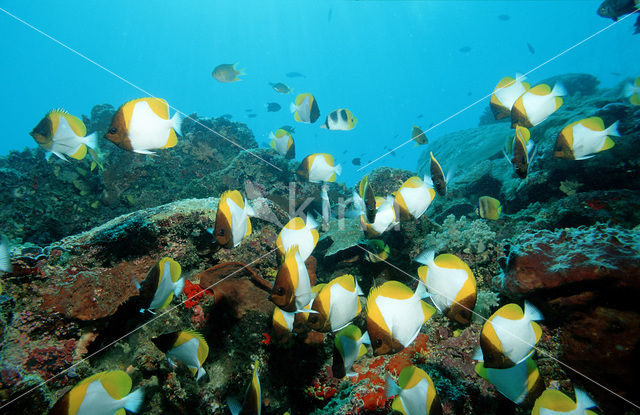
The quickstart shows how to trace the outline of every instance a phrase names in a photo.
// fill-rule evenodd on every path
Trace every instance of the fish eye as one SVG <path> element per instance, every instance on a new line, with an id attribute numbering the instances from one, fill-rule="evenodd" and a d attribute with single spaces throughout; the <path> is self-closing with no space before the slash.
<path id="1" fill-rule="evenodd" d="M 225 232 L 223 228 L 220 228 L 218 231 L 218 235 L 220 236 L 224 236 L 225 234 Z"/>
<path id="2" fill-rule="evenodd" d="M 377 348 L 381 346 L 382 344 L 382 340 L 379 338 L 374 341 L 374 347 Z"/>
<path id="3" fill-rule="evenodd" d="M 112 127 L 108 132 L 110 134 L 115 134 L 117 133 L 117 129 L 116 127 Z"/>
<path id="4" fill-rule="evenodd" d="M 278 287 L 275 292 L 277 296 L 278 295 L 284 295 L 284 288 L 282 287 Z"/>

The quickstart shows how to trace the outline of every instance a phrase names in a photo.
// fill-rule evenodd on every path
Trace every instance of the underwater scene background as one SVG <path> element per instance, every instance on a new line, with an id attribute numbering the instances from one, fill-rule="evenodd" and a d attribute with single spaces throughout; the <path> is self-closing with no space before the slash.
<path id="1" fill-rule="evenodd" d="M 389 414 L 453 414 L 640 414 L 637 394 L 640 338 L 640 195 L 640 49 L 638 1 L 420 1 L 66 2 L 62 4 L 0 1 L 1 107 L 6 119 L 0 144 L 0 414 Z"/>

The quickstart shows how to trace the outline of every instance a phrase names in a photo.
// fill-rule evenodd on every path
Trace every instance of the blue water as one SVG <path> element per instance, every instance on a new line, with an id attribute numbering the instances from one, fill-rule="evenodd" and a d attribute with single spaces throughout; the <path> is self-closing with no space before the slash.
<path id="1" fill-rule="evenodd" d="M 294 125 L 298 161 L 311 152 L 331 152 L 345 169 L 341 180 L 351 184 L 372 168 L 384 165 L 414 170 L 421 149 L 410 144 L 358 173 L 350 161 L 357 156 L 365 163 L 409 139 L 413 123 L 427 129 L 491 92 L 500 78 L 526 72 L 612 23 L 596 14 L 599 1 L 246 1 L 237 2 L 187 1 L 120 1 L 100 2 L 68 1 L 55 6 L 45 1 L 16 2 L 1 0 L 1 7 L 155 96 L 163 97 L 173 106 L 188 114 L 196 112 L 202 116 L 218 116 L 228 113 L 251 128 L 260 144 L 268 142 L 268 134 L 284 124 Z M 0 154 L 37 146 L 28 133 L 50 108 L 63 107 L 74 115 L 89 114 L 94 104 L 109 103 L 115 107 L 145 94 L 0 11 L 1 91 L 0 108 L 4 121 Z M 530 74 L 531 83 L 565 72 L 586 72 L 596 75 L 606 87 L 640 73 L 640 36 L 632 36 L 634 17 L 621 22 Z M 288 110 L 289 102 L 301 91 L 315 94 L 323 116 L 315 125 L 296 124 Z M 475 126 L 489 98 L 428 133 L 431 141 L 445 133 Z M 360 122 L 352 132 L 328 131 L 319 128 L 327 113 L 340 107 L 352 110 Z M 220 84 L 211 77 L 211 70 L 218 64 L 236 62 L 247 72 L 240 83 Z M 294 95 L 279 95 L 267 83 L 284 82 L 294 89 Z M 266 102 L 278 102 L 284 109 L 274 113 L 266 113 Z M 285 73 L 296 71 L 307 77 L 287 79 Z M 244 110 L 251 108 L 259 115 L 251 120 Z M 529 51 L 527 42 L 535 48 L 535 55 Z M 509 15 L 509 20 L 500 20 L 499 15 Z M 103 139 L 101 146 L 114 145 Z"/>

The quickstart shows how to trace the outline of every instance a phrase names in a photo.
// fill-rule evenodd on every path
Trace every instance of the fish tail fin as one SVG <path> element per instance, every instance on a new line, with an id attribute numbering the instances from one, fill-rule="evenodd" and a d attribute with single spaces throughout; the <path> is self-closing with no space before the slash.
<path id="1" fill-rule="evenodd" d="M 185 278 L 180 278 L 176 283 L 174 286 L 174 291 L 173 289 L 174 294 L 176 297 L 179 296 L 182 292 L 184 288 L 185 282 Z"/>
<path id="2" fill-rule="evenodd" d="M 92 149 L 96 149 L 98 145 L 98 137 L 96 132 L 94 132 L 89 135 L 85 137 L 84 138 L 84 142 L 86 146 L 92 148 Z"/>
<path id="3" fill-rule="evenodd" d="M 544 318 L 541 312 L 534 305 L 527 301 L 525 301 L 524 306 L 524 318 L 528 320 L 535 321 L 544 320 Z"/>
<path id="4" fill-rule="evenodd" d="M 576 397 L 577 411 L 578 413 L 582 413 L 585 409 L 597 406 L 597 405 L 591 398 L 587 393 L 587 392 L 582 389 L 576 387 L 574 388 Z"/>
<path id="5" fill-rule="evenodd" d="M 132 281 L 137 290 L 140 291 L 141 287 L 141 285 L 139 281 L 134 277 L 132 277 Z"/>
<path id="6" fill-rule="evenodd" d="M 606 135 L 611 136 L 620 136 L 618 129 L 619 121 L 617 121 L 615 122 L 605 130 Z"/>
<path id="7" fill-rule="evenodd" d="M 526 80 L 527 78 L 526 76 L 520 73 L 516 73 L 515 77 L 515 81 L 519 81 L 522 82 Z"/>
<path id="8" fill-rule="evenodd" d="M 317 221 L 309 214 L 307 214 L 306 225 L 309 229 L 314 229 L 318 227 L 319 225 Z"/>
<path id="9" fill-rule="evenodd" d="M 433 188 L 434 187 L 432 178 L 431 177 L 431 176 L 425 174 L 423 178 L 423 182 L 429 187 Z"/>
<path id="10" fill-rule="evenodd" d="M 245 214 L 248 216 L 252 217 L 256 217 L 256 212 L 252 206 L 246 201 L 245 202 Z"/>
<path id="11" fill-rule="evenodd" d="M 393 381 L 393 379 L 389 373 L 387 373 L 385 379 L 385 394 L 387 398 L 399 394 L 401 390 L 399 386 Z"/>
<path id="12" fill-rule="evenodd" d="M 334 168 L 334 173 L 337 175 L 341 175 L 342 171 L 342 167 L 341 164 L 337 164 Z"/>
<path id="13" fill-rule="evenodd" d="M 420 299 L 422 299 L 430 296 L 430 295 L 427 291 L 425 283 L 419 282 L 415 292 L 415 295 Z"/>
<path id="14" fill-rule="evenodd" d="M 361 337 L 360 342 L 364 344 L 371 344 L 370 336 L 369 336 L 368 332 L 365 332 Z"/>
<path id="15" fill-rule="evenodd" d="M 624 97 L 631 97 L 635 92 L 635 85 L 631 83 L 624 85 L 623 93 Z"/>
<path id="16" fill-rule="evenodd" d="M 423 251 L 413 260 L 424 265 L 426 265 L 430 266 L 434 264 L 435 252 L 435 250 L 431 249 Z"/>
<path id="17" fill-rule="evenodd" d="M 358 296 L 364 296 L 364 293 L 358 284 L 356 277 L 354 276 L 355 285 L 355 289 Z"/>
<path id="18" fill-rule="evenodd" d="M 290 112 L 293 113 L 297 111 L 298 109 L 297 105 L 295 103 L 291 102 L 289 108 Z"/>
<path id="19" fill-rule="evenodd" d="M 241 412 L 242 408 L 242 406 L 240 402 L 237 398 L 233 397 L 227 397 L 226 402 L 230 411 L 232 415 L 237 415 Z"/>
<path id="20" fill-rule="evenodd" d="M 171 119 L 172 123 L 172 127 L 176 134 L 182 136 L 181 128 L 182 128 L 183 119 L 182 115 L 178 112 L 177 111 Z"/>
<path id="21" fill-rule="evenodd" d="M 483 353 L 481 348 L 479 347 L 477 347 L 474 351 L 472 356 L 472 360 L 483 361 L 484 361 Z"/>
<path id="22" fill-rule="evenodd" d="M 556 82 L 551 92 L 552 95 L 556 97 L 560 96 L 564 96 L 568 94 L 564 86 L 561 82 Z"/>
<path id="23" fill-rule="evenodd" d="M 447 173 L 446 180 L 447 184 L 449 184 L 452 179 L 455 175 L 457 165 L 453 164 L 452 165 L 451 164 Z M 503 152 L 504 154 L 504 151 Z"/>
<path id="24" fill-rule="evenodd" d="M 197 372 L 196 378 L 196 382 L 197 381 L 201 378 L 206 374 L 206 372 L 202 366 L 200 366 Z"/>
<path id="25" fill-rule="evenodd" d="M 144 400 L 144 392 L 142 388 L 140 388 L 129 394 L 124 398 L 125 402 L 124 409 L 130 412 L 134 413 L 138 412 Z"/>

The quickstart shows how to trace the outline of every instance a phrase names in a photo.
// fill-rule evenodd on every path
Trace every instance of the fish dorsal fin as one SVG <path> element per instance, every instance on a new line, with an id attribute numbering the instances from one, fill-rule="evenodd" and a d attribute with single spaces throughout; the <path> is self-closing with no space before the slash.
<path id="1" fill-rule="evenodd" d="M 403 187 L 416 188 L 421 187 L 424 183 L 421 178 L 417 176 L 413 176 L 405 181 L 402 186 Z"/>
<path id="2" fill-rule="evenodd" d="M 536 400 L 535 407 L 539 409 L 544 408 L 549 409 L 553 411 L 560 412 L 569 412 L 576 409 L 576 403 L 569 397 L 563 393 L 557 390 L 552 389 L 548 389 L 543 392 L 541 396 Z"/>
<path id="3" fill-rule="evenodd" d="M 532 88 L 528 91 L 532 94 L 543 96 L 551 93 L 551 89 L 549 85 L 545 84 L 539 84 Z"/>
<path id="4" fill-rule="evenodd" d="M 415 366 L 408 366 L 401 371 L 398 381 L 398 385 L 403 389 L 410 389 L 414 387 L 421 381 L 425 379 L 429 380 L 429 375 L 421 369 Z"/>
<path id="5" fill-rule="evenodd" d="M 303 219 L 299 217 L 295 217 L 289 221 L 285 227 L 288 229 L 293 230 L 299 230 L 303 229 L 306 225 Z"/>
<path id="6" fill-rule="evenodd" d="M 305 100 L 307 98 L 311 99 L 311 94 L 307 93 L 300 93 L 296 98 L 296 102 L 295 100 L 296 106 L 300 106 Z"/>
<path id="7" fill-rule="evenodd" d="M 508 76 L 501 79 L 494 90 L 494 91 L 500 88 L 510 87 L 511 86 L 515 84 L 514 79 L 513 77 Z"/>
<path id="8" fill-rule="evenodd" d="M 468 267 L 468 265 L 458 257 L 452 254 L 440 254 L 435 258 L 434 262 L 437 266 L 441 268 L 456 269 L 462 269 L 466 270 Z"/>
<path id="9" fill-rule="evenodd" d="M 608 135 L 605 139 L 605 142 L 601 149 L 598 151 L 602 151 L 607 150 L 613 147 L 614 147 L 615 143 Z"/>
<path id="10" fill-rule="evenodd" d="M 224 193 L 229 193 L 227 196 L 241 209 L 245 209 L 245 204 L 244 199 L 242 195 L 239 191 L 235 190 L 230 192 L 226 192 Z"/>
<path id="11" fill-rule="evenodd" d="M 333 155 L 326 153 L 319 153 L 320 156 L 324 157 L 326 163 L 330 166 L 335 166 L 335 161 Z"/>
<path id="12" fill-rule="evenodd" d="M 127 373 L 123 371 L 116 370 L 112 371 L 103 372 L 97 376 L 104 388 L 112 398 L 118 400 L 123 398 L 130 392 L 132 385 L 131 379 Z"/>
<path id="13" fill-rule="evenodd" d="M 428 270 L 428 266 L 426 265 L 422 265 L 424 266 L 420 266 L 417 271 L 420 279 L 423 283 L 426 283 L 426 277 Z"/>
<path id="14" fill-rule="evenodd" d="M 499 316 L 506 319 L 513 320 L 519 320 L 524 317 L 524 313 L 522 309 L 519 305 L 514 303 L 510 303 L 502 307 L 496 311 L 495 315 Z"/>
<path id="15" fill-rule="evenodd" d="M 158 98 L 143 98 L 139 100 L 146 102 L 154 113 L 159 117 L 165 120 L 169 120 L 169 110 L 168 103 L 164 99 Z"/>
<path id="16" fill-rule="evenodd" d="M 436 313 L 436 309 L 432 306 L 428 304 L 424 301 L 421 301 L 422 310 L 424 315 L 424 319 L 423 324 L 427 321 Z"/>
<path id="17" fill-rule="evenodd" d="M 388 281 L 378 288 L 379 292 L 379 295 L 390 298 L 401 300 L 407 299 L 411 298 L 414 294 L 410 288 L 403 284 L 398 281 Z"/>
<path id="18" fill-rule="evenodd" d="M 525 91 L 528 91 L 531 87 L 530 83 L 526 82 L 522 82 L 523 88 L 524 86 Z"/>
<path id="19" fill-rule="evenodd" d="M 368 175 L 365 175 L 361 180 L 359 184 L 359 194 L 363 199 L 365 196 L 365 191 L 366 189 L 369 185 Z"/>
<path id="20" fill-rule="evenodd" d="M 520 137 L 524 142 L 525 143 L 527 143 L 530 139 L 530 132 L 528 128 L 517 125 L 516 128 L 516 136 Z"/>
<path id="21" fill-rule="evenodd" d="M 591 130 L 596 131 L 604 131 L 605 127 L 602 118 L 598 117 L 592 117 L 585 119 L 580 122 L 583 126 Z"/>
<path id="22" fill-rule="evenodd" d="M 334 280 L 336 284 L 340 285 L 341 287 L 350 292 L 355 292 L 356 288 L 355 287 L 355 278 L 353 275 L 349 274 L 345 274 L 345 275 L 338 277 Z"/>
<path id="23" fill-rule="evenodd" d="M 176 261 L 170 258 L 166 258 L 169 262 L 170 264 L 170 268 L 171 278 L 173 282 L 177 282 L 180 279 L 181 275 L 181 268 L 180 264 Z"/>

